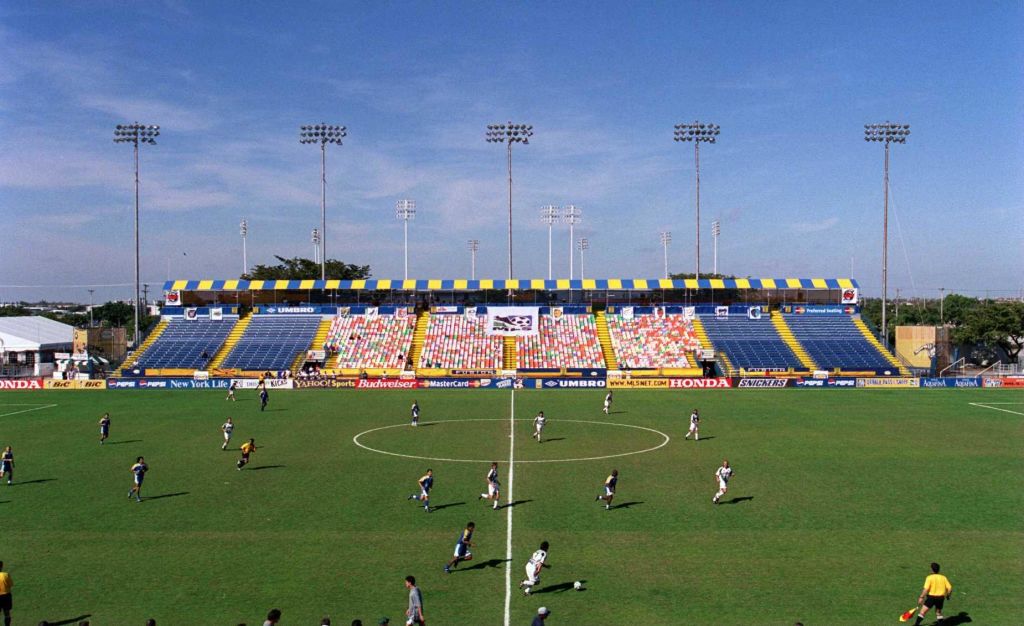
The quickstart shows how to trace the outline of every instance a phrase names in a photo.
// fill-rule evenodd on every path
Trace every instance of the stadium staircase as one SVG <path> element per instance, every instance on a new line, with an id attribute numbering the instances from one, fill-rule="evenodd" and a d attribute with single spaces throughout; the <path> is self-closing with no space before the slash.
<path id="1" fill-rule="evenodd" d="M 504 336 L 503 361 L 503 369 L 509 370 L 513 370 L 517 369 L 518 363 L 516 338 L 512 336 Z"/>
<path id="2" fill-rule="evenodd" d="M 211 370 L 219 368 L 227 356 L 238 342 L 248 327 L 252 320 L 252 314 L 250 313 L 243 317 L 240 317 L 228 335 L 225 341 L 215 354 L 207 366 L 207 370 Z"/>
<path id="3" fill-rule="evenodd" d="M 426 336 L 429 319 L 429 312 L 424 310 L 417 312 L 417 318 L 412 340 L 411 355 L 411 360 L 415 368 L 419 364 Z"/>
<path id="4" fill-rule="evenodd" d="M 114 376 L 119 376 L 128 369 L 130 369 L 131 363 L 137 362 L 143 355 L 160 336 L 169 324 L 168 320 L 161 320 L 140 346 L 138 350 L 133 353 L 130 359 L 126 359 L 121 368 L 118 369 Z"/>
<path id="5" fill-rule="evenodd" d="M 714 350 L 717 362 L 718 361 L 725 376 L 735 376 L 736 370 L 724 352 L 717 351 L 710 340 L 703 325 L 699 317 L 693 317 L 693 324 L 694 332 L 701 344 L 702 348 Z"/>
<path id="6" fill-rule="evenodd" d="M 883 347 L 879 341 L 874 336 L 861 318 L 855 317 L 853 321 L 855 325 L 868 342 L 890 363 L 898 370 L 901 376 L 912 376 L 910 370 L 901 363 L 896 357 Z"/>
<path id="7" fill-rule="evenodd" d="M 803 347 L 796 339 L 781 313 L 774 309 L 770 314 L 772 323 L 775 327 L 778 334 L 783 341 L 793 352 L 804 367 L 811 371 L 819 369 L 817 365 Z"/>
<path id="8" fill-rule="evenodd" d="M 616 370 L 620 368 L 613 348 L 605 311 L 601 310 L 595 312 L 595 319 L 597 334 L 601 347 L 607 369 Z"/>
<path id="9" fill-rule="evenodd" d="M 312 340 L 306 350 L 325 350 L 324 346 L 331 328 L 333 318 L 322 319 Z M 302 352 L 297 355 L 290 368 L 292 374 L 297 374 L 301 368 L 305 361 L 306 353 Z"/>

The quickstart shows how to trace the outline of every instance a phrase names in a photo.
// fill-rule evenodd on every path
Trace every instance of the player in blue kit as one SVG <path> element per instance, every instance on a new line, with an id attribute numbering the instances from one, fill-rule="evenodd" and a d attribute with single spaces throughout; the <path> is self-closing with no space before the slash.
<path id="1" fill-rule="evenodd" d="M 455 568 L 460 561 L 468 561 L 472 560 L 473 556 L 469 549 L 473 545 L 471 540 L 475 529 L 475 522 L 469 522 L 461 533 L 456 543 L 453 558 L 445 565 L 444 570 L 447 573 L 451 573 L 451 569 Z"/>
<path id="2" fill-rule="evenodd" d="M 8 485 L 12 484 L 13 477 L 14 461 L 12 448 L 8 445 L 0 456 L 0 479 L 6 476 Z"/>
<path id="3" fill-rule="evenodd" d="M 140 456 L 130 470 L 133 474 L 133 484 L 129 492 L 128 497 L 130 500 L 134 493 L 137 502 L 141 502 L 141 490 L 146 472 L 149 470 L 148 466 L 144 461 L 144 457 Z"/>
<path id="4" fill-rule="evenodd" d="M 433 476 L 432 469 L 428 469 L 425 475 L 423 476 L 417 481 L 420 488 L 420 494 L 411 494 L 408 499 L 411 500 L 416 500 L 422 503 L 425 512 L 431 512 L 429 504 L 429 493 L 433 484 Z"/>
<path id="5" fill-rule="evenodd" d="M 618 471 L 614 468 L 611 473 L 607 478 L 604 484 L 604 494 L 597 496 L 596 501 L 605 501 L 605 510 L 611 510 L 611 503 L 614 497 L 617 485 L 618 475 Z"/>
<path id="6" fill-rule="evenodd" d="M 420 409 L 418 402 L 414 401 L 411 407 L 411 426 L 416 426 L 418 425 Z"/>

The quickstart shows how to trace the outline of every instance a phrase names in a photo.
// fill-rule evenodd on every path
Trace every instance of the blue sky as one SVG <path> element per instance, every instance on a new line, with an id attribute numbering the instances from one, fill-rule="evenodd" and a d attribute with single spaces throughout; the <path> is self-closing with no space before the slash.
<path id="1" fill-rule="evenodd" d="M 596 3 L 401 2 L 289 5 L 273 3 L 5 3 L 0 9 L 0 208 L 5 226 L 0 252 L 0 301 L 43 297 L 87 300 L 86 285 L 124 285 L 133 281 L 131 149 L 111 141 L 114 125 L 135 120 L 163 126 L 158 145 L 142 148 L 142 275 L 152 285 L 173 278 L 231 278 L 242 270 L 239 219 L 249 220 L 249 263 L 271 262 L 273 254 L 313 256 L 309 231 L 319 223 L 319 153 L 315 147 L 298 144 L 298 125 L 323 121 L 349 126 L 346 144 L 328 151 L 328 255 L 372 267 L 375 278 L 402 277 L 402 230 L 392 208 L 401 197 L 417 200 L 418 215 L 410 227 L 410 275 L 423 278 L 469 277 L 468 238 L 479 239 L 478 277 L 505 277 L 506 175 L 503 147 L 483 142 L 486 124 L 510 120 L 534 124 L 532 143 L 514 148 L 516 277 L 547 276 L 547 229 L 539 220 L 540 206 L 576 204 L 584 210 L 577 236 L 588 237 L 587 277 L 658 277 L 663 269 L 658 231 L 671 230 L 670 271 L 694 270 L 693 149 L 672 141 L 672 124 L 699 119 L 721 125 L 720 143 L 701 149 L 702 269 L 711 269 L 710 220 L 721 219 L 719 269 L 744 276 L 856 276 L 869 295 L 880 293 L 883 147 L 863 142 L 863 124 L 888 120 L 912 124 L 909 142 L 892 148 L 889 291 L 935 297 L 939 289 L 1007 296 L 1024 290 L 1024 39 L 1024 9 L 1019 2 L 857 3 L 792 2 Z M 568 227 L 555 226 L 555 275 L 568 276 Z M 95 298 L 129 297 L 130 287 L 99 287 Z"/>

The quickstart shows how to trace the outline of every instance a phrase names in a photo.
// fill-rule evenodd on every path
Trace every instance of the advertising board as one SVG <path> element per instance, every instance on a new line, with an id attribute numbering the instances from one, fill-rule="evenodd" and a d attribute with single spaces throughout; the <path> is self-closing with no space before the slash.
<path id="1" fill-rule="evenodd" d="M 856 386 L 859 388 L 896 388 L 903 389 L 919 387 L 919 378 L 856 378 Z"/>
<path id="2" fill-rule="evenodd" d="M 26 390 L 43 389 L 43 380 L 40 378 L 22 378 L 20 379 L 0 379 L 0 390 Z"/>
<path id="3" fill-rule="evenodd" d="M 993 386 L 997 386 L 1015 388 L 1024 388 L 1024 378 L 1008 377 L 993 379 L 988 380 L 999 380 L 999 385 L 990 385 Z"/>
<path id="4" fill-rule="evenodd" d="M 738 388 L 776 389 L 788 387 L 790 380 L 781 378 L 740 378 L 735 385 Z"/>
<path id="5" fill-rule="evenodd" d="M 669 388 L 669 381 L 666 379 L 633 379 L 609 378 L 606 385 L 610 388 Z"/>
<path id="6" fill-rule="evenodd" d="M 794 380 L 792 386 L 799 388 L 856 388 L 856 378 L 827 378 L 823 379 L 814 377 L 816 378 L 803 378 Z"/>
<path id="7" fill-rule="evenodd" d="M 920 378 L 920 387 L 925 388 L 978 388 L 982 387 L 981 379 L 977 377 L 946 377 L 942 378 Z"/>
<path id="8" fill-rule="evenodd" d="M 421 386 L 425 388 L 462 388 L 479 387 L 479 381 L 468 379 L 462 379 L 444 378 L 442 379 L 427 379 L 421 381 Z"/>
<path id="9" fill-rule="evenodd" d="M 207 380 L 183 379 L 168 379 L 169 388 L 176 389 L 227 389 L 230 385 L 230 381 L 225 379 Z"/>
<path id="10" fill-rule="evenodd" d="M 509 377 L 501 378 L 482 378 L 477 380 L 471 381 L 471 387 L 475 388 L 498 389 L 511 389 L 513 388 L 520 389 L 524 388 L 524 381 L 521 379 L 517 379 Z M 534 379 L 533 383 L 539 382 Z"/>
<path id="11" fill-rule="evenodd" d="M 352 389 L 356 387 L 356 380 L 348 379 L 322 379 L 318 380 L 294 380 L 294 389 L 339 389 L 343 388 Z"/>
<path id="12" fill-rule="evenodd" d="M 264 385 L 267 389 L 290 389 L 294 388 L 293 379 L 276 379 L 270 378 L 262 380 Z M 251 378 L 236 378 L 230 380 L 235 384 L 237 389 L 257 389 L 260 385 L 260 380 Z"/>
<path id="13" fill-rule="evenodd" d="M 421 387 L 421 381 L 417 380 L 365 379 L 361 379 L 356 382 L 356 389 L 412 389 Z"/>
<path id="14" fill-rule="evenodd" d="M 83 390 L 105 390 L 107 387 L 105 380 L 66 380 L 46 379 L 43 381 L 45 389 Z"/>
<path id="15" fill-rule="evenodd" d="M 565 379 L 559 378 L 557 379 L 531 379 L 527 381 L 527 387 L 531 383 L 535 383 L 539 386 L 536 388 L 551 389 L 564 389 L 569 388 L 573 389 L 588 388 L 605 388 L 607 385 L 605 379 Z"/>
<path id="16" fill-rule="evenodd" d="M 732 386 L 730 378 L 684 378 L 680 379 L 669 379 L 669 387 L 675 389 L 699 389 L 722 388 L 729 388 Z"/>

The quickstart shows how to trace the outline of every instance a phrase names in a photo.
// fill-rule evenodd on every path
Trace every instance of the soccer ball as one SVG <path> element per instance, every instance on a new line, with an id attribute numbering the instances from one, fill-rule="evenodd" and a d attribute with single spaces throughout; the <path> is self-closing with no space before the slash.
<path id="1" fill-rule="evenodd" d="M 573 588 L 578 591 L 582 590 L 583 586 L 581 581 L 575 581 L 573 584 Z"/>

